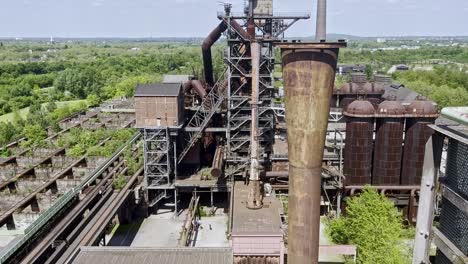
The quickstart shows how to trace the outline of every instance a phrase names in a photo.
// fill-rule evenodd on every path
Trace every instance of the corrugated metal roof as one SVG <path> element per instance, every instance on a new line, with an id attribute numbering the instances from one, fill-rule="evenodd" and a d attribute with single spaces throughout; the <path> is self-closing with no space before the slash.
<path id="1" fill-rule="evenodd" d="M 144 97 L 177 96 L 180 94 L 181 88 L 182 87 L 181 83 L 157 83 L 155 84 L 141 84 L 136 87 L 135 93 L 135 97 L 139 97 L 140 96 Z"/>
<path id="2" fill-rule="evenodd" d="M 163 79 L 163 83 L 183 83 L 192 79 L 194 77 L 190 75 L 164 75 Z"/>
<path id="3" fill-rule="evenodd" d="M 77 264 L 87 264 L 91 263 L 108 264 L 166 264 L 233 264 L 233 253 L 231 248 L 146 248 L 124 247 L 81 247 L 78 255 L 72 263 Z"/>
<path id="4" fill-rule="evenodd" d="M 382 97 L 385 99 L 389 99 L 393 96 L 395 96 L 397 101 L 399 101 L 403 103 L 410 103 L 415 100 L 418 96 L 419 94 L 403 86 L 399 86 L 398 85 L 394 86 L 386 86 L 385 88 L 386 92 Z M 396 89 L 392 87 L 397 87 L 397 89 Z"/>

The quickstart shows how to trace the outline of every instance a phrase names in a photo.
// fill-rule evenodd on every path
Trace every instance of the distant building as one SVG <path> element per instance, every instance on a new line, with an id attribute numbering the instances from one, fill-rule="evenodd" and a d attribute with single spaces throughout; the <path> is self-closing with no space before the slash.
<path id="1" fill-rule="evenodd" d="M 384 38 L 378 38 L 377 41 L 377 43 L 385 43 L 387 40 Z"/>
<path id="2" fill-rule="evenodd" d="M 365 66 L 363 65 L 338 65 L 337 69 L 337 73 L 340 75 L 347 75 L 352 73 L 363 72 L 365 71 Z"/>
<path id="3" fill-rule="evenodd" d="M 408 65 L 400 64 L 398 65 L 393 65 L 387 73 L 390 74 L 392 74 L 398 71 L 408 71 L 410 69 Z"/>

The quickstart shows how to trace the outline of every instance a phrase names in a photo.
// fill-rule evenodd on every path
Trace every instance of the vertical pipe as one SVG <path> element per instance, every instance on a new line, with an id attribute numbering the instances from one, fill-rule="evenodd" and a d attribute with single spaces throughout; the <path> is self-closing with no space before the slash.
<path id="1" fill-rule="evenodd" d="M 259 89 L 260 81 L 259 77 L 260 71 L 260 61 L 261 45 L 257 42 L 252 42 L 251 45 L 252 75 L 251 114 L 251 137 L 250 170 L 249 185 L 250 189 L 248 197 L 247 207 L 253 209 L 257 209 L 262 207 L 262 200 L 260 188 L 259 165 L 259 150 L 258 129 L 259 123 L 258 119 Z"/>
<path id="2" fill-rule="evenodd" d="M 326 40 L 326 21 L 327 1 L 325 0 L 318 0 L 317 7 L 317 11 L 316 32 L 316 41 L 319 41 Z"/>
<path id="3" fill-rule="evenodd" d="M 283 75 L 286 98 L 286 118 L 288 131 L 289 175 L 288 252 L 288 263 L 303 264 L 318 263 L 320 222 L 321 178 L 323 152 L 328 122 L 328 118 L 339 49 L 346 44 L 325 44 L 316 44 L 294 45 L 288 44 L 280 45 L 282 50 Z"/>

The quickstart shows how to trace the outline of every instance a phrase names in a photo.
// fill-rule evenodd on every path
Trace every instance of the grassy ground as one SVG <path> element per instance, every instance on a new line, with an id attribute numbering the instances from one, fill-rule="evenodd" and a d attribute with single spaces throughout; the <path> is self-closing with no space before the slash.
<path id="1" fill-rule="evenodd" d="M 76 106 L 83 102 L 86 103 L 86 100 L 75 100 L 73 101 L 68 101 L 56 102 L 57 107 L 60 108 L 66 106 L 64 105 L 68 105 L 70 107 Z M 10 113 L 0 116 L 0 122 L 12 122 L 14 118 L 15 113 Z M 29 107 L 18 110 L 18 113 L 21 118 L 26 118 L 26 117 L 29 112 Z M 47 103 L 45 103 L 44 102 L 43 107 L 47 105 Z"/>

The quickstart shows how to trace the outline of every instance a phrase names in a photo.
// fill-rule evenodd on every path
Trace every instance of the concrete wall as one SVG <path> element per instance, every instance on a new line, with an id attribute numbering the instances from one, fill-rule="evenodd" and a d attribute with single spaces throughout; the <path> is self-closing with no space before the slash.
<path id="1" fill-rule="evenodd" d="M 32 213 L 15 213 L 14 212 L 13 217 L 15 224 L 17 230 L 24 230 L 40 217 L 40 213 L 30 212 Z"/>

